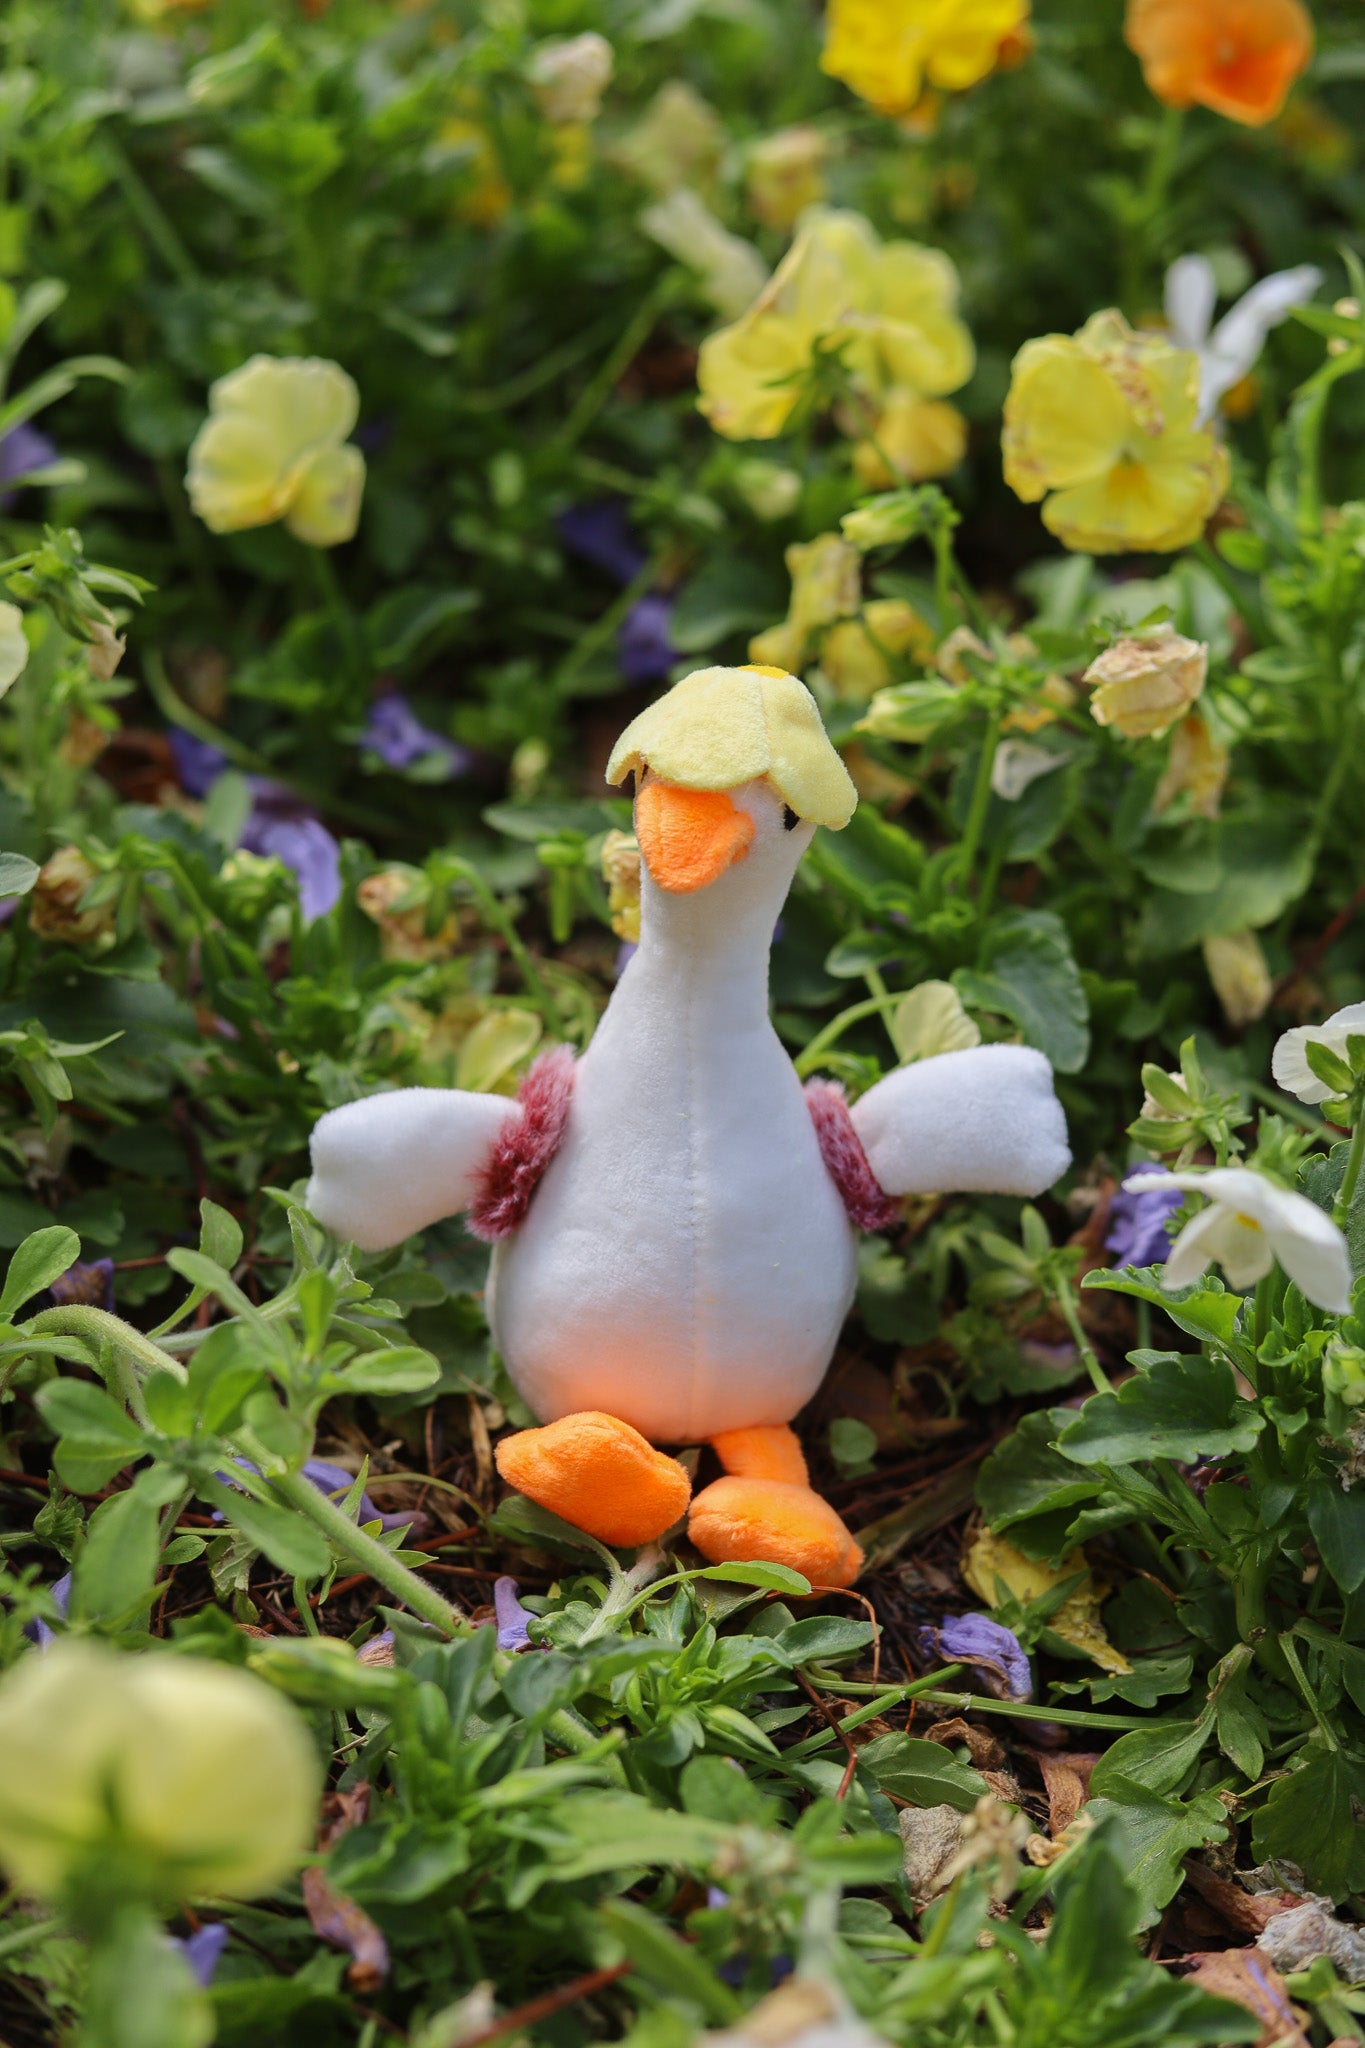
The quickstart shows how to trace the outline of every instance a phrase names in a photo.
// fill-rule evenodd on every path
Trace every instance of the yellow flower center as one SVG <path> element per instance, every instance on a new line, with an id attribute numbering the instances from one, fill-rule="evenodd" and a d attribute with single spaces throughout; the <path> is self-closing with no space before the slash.
<path id="1" fill-rule="evenodd" d="M 1251 1231 L 1260 1232 L 1263 1226 L 1254 1218 L 1243 1212 L 1235 1212 L 1235 1221 L 1242 1226 Z"/>

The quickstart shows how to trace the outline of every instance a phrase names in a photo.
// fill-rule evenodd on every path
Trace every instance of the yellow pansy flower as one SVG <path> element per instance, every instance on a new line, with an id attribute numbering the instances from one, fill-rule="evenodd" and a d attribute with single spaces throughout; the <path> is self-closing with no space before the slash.
<path id="1" fill-rule="evenodd" d="M 1181 794 L 1187 795 L 1190 814 L 1214 821 L 1218 816 L 1230 766 L 1229 749 L 1218 740 L 1205 717 L 1195 710 L 1179 723 L 1172 734 L 1167 764 L 1153 797 L 1152 810 L 1158 814 L 1166 812 Z"/>
<path id="2" fill-rule="evenodd" d="M 1161 737 L 1184 716 L 1203 691 L 1207 677 L 1209 648 L 1178 633 L 1168 621 L 1141 634 L 1122 637 L 1086 668 L 1083 681 L 1092 688 L 1091 715 L 1098 725 L 1112 727 L 1126 738 Z"/>
<path id="3" fill-rule="evenodd" d="M 820 664 L 839 697 L 862 703 L 893 682 L 892 659 L 908 655 L 921 665 L 931 661 L 934 649 L 934 630 L 903 598 L 880 598 L 869 601 L 858 618 L 841 620 L 828 630 L 821 645 Z"/>
<path id="4" fill-rule="evenodd" d="M 715 429 L 731 439 L 771 439 L 783 431 L 799 400 L 801 379 L 810 368 L 817 348 L 839 349 L 856 388 L 876 403 L 896 388 L 933 399 L 962 387 L 975 366 L 972 339 L 957 313 L 958 277 L 952 262 L 940 252 L 904 240 L 882 243 L 868 222 L 856 212 L 818 209 L 807 216 L 786 256 L 746 314 L 702 343 L 699 366 L 700 407 Z"/>
<path id="5" fill-rule="evenodd" d="M 857 612 L 861 599 L 861 565 L 858 550 L 833 532 L 820 535 L 808 543 L 794 543 L 785 550 L 785 562 L 793 583 L 787 620 L 755 636 L 749 644 L 750 661 L 792 671 L 800 668 L 813 633 Z"/>
<path id="6" fill-rule="evenodd" d="M 297 538 L 313 546 L 330 547 L 350 539 L 356 530 L 365 476 L 364 455 L 346 440 L 356 422 L 359 400 L 355 382 L 338 364 L 320 358 L 277 358 L 261 354 L 212 385 L 209 396 L 210 412 L 190 447 L 185 483 L 193 509 L 213 532 L 226 533 L 282 521 Z"/>
<path id="7" fill-rule="evenodd" d="M 927 85 L 946 91 L 963 91 L 989 74 L 1029 16 L 1029 0 L 830 0 L 822 68 L 883 113 L 894 115 L 910 113 Z"/>
<path id="8" fill-rule="evenodd" d="M 854 451 L 854 468 L 859 479 L 868 489 L 885 489 L 897 483 L 926 481 L 942 477 L 957 467 L 966 451 L 967 423 L 956 407 L 941 399 L 925 399 L 912 390 L 900 388 L 891 390 L 873 421 L 865 423 L 868 437 L 858 441 Z M 859 423 L 851 423 L 855 434 Z"/>
<path id="9" fill-rule="evenodd" d="M 1025 502 L 1043 501 L 1043 522 L 1067 547 L 1090 553 L 1173 551 L 1196 541 L 1227 490 L 1230 472 L 1226 451 L 1210 431 L 1198 427 L 1199 359 L 1156 334 L 1134 332 L 1118 312 L 1096 314 L 1075 337 L 1051 335 L 1027 343 L 1016 357 L 1005 412 L 1003 447 L 1005 480 Z"/>

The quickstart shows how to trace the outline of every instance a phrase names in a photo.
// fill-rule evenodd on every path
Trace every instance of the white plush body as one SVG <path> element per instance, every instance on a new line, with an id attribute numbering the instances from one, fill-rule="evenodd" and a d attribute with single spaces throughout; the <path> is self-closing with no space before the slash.
<path id="1" fill-rule="evenodd" d="M 524 1225 L 494 1251 L 491 1306 L 494 1336 L 526 1404 L 543 1422 L 583 1409 L 605 1409 L 658 1443 L 696 1442 L 728 1429 L 789 1421 L 813 1394 L 828 1365 L 856 1283 L 856 1242 L 839 1194 L 825 1168 L 800 1083 L 768 1017 L 767 966 L 773 923 L 810 829 L 784 833 L 779 813 L 764 818 L 755 804 L 756 838 L 749 856 L 698 896 L 667 896 L 643 876 L 641 942 L 577 1071 L 565 1142 L 538 1188 Z"/>
<path id="2" fill-rule="evenodd" d="M 488 1302 L 494 1336 L 518 1391 L 541 1422 L 589 1408 L 609 1412 L 657 1443 L 697 1442 L 731 1429 L 790 1421 L 820 1385 L 853 1295 L 857 1239 L 823 1160 L 798 1076 L 768 1017 L 768 959 L 773 926 L 813 827 L 784 828 L 782 805 L 763 779 L 730 792 L 755 823 L 747 855 L 698 894 L 666 894 L 643 872 L 641 941 L 576 1072 L 564 1141 L 536 1190 L 524 1223 L 495 1249 Z M 974 1190 L 1036 1195 L 1068 1166 L 1064 1120 L 1042 1055 L 1024 1048 L 994 1047 L 944 1055 L 890 1075 L 860 1099 L 852 1115 L 874 1171 L 887 1192 Z M 309 1205 L 320 1221 L 373 1251 L 468 1205 L 477 1171 L 504 1122 L 522 1113 L 506 1099 L 440 1090 L 403 1090 L 329 1112 L 315 1130 Z"/>

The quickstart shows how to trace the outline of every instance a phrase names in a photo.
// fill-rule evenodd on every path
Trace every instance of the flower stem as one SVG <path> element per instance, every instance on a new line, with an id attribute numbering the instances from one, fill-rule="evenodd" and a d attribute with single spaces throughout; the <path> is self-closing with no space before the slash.
<path id="1" fill-rule="evenodd" d="M 338 1551 L 394 1595 L 408 1610 L 450 1638 L 466 1630 L 466 1618 L 414 1572 L 398 1561 L 384 1546 L 356 1526 L 342 1509 L 299 1474 L 271 1476 L 268 1483 L 273 1494 L 311 1521 Z"/>
<path id="2" fill-rule="evenodd" d="M 1343 1179 L 1333 1209 L 1333 1221 L 1344 1230 L 1350 1215 L 1362 1168 L 1365 1163 L 1365 1104 L 1358 1101 L 1353 1106 L 1355 1110 L 1355 1120 Z"/>
<path id="3" fill-rule="evenodd" d="M 813 1038 L 795 1063 L 798 1076 L 804 1079 L 820 1065 L 826 1051 L 854 1024 L 870 1016 L 886 1013 L 898 1006 L 905 999 L 901 995 L 891 994 L 886 996 L 868 998 L 842 1011 Z"/>
<path id="4" fill-rule="evenodd" d="M 105 1310 L 85 1305 L 71 1305 L 39 1312 L 24 1325 L 24 1330 L 35 1334 L 50 1333 L 77 1336 L 98 1351 L 102 1343 L 110 1343 L 118 1356 L 129 1361 L 143 1372 L 164 1371 L 183 1382 L 187 1378 L 186 1367 L 120 1318 Z"/>
<path id="5" fill-rule="evenodd" d="M 1069 1279 L 1059 1274 L 1055 1284 L 1055 1298 L 1060 1311 L 1076 1344 L 1079 1354 L 1096 1391 L 1103 1393 L 1112 1392 L 1112 1387 L 1083 1328 L 1074 1292 Z"/>
<path id="6" fill-rule="evenodd" d="M 991 780 L 1001 732 L 1002 718 L 998 710 L 991 715 L 988 723 L 976 775 L 969 813 L 959 854 L 958 877 L 963 888 L 970 885 L 991 796 Z"/>

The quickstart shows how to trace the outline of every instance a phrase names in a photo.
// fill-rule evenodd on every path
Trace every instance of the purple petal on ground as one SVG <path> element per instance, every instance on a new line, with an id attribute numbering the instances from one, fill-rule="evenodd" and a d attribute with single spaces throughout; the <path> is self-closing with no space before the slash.
<path id="1" fill-rule="evenodd" d="M 185 793 L 194 798 L 202 798 L 228 764 L 226 754 L 214 744 L 176 727 L 172 727 L 168 736 L 177 776 Z"/>
<path id="2" fill-rule="evenodd" d="M 0 485 L 49 465 L 57 459 L 59 451 L 49 438 L 26 421 L 14 427 L 0 439 Z M 17 490 L 0 489 L 0 508 L 7 508 L 17 496 Z"/>
<path id="3" fill-rule="evenodd" d="M 497 1647 L 502 1650 L 515 1651 L 532 1647 L 528 1633 L 528 1625 L 535 1617 L 519 1603 L 517 1581 L 512 1576 L 501 1576 L 494 1583 L 494 1602 L 497 1630 Z"/>
<path id="4" fill-rule="evenodd" d="M 49 1292 L 53 1306 L 86 1305 L 98 1307 L 112 1312 L 114 1308 L 114 1261 L 108 1257 L 86 1262 L 78 1261 L 51 1283 Z"/>
<path id="5" fill-rule="evenodd" d="M 618 664 L 626 681 L 634 685 L 665 679 L 680 656 L 670 637 L 673 598 L 658 592 L 648 592 L 633 605 L 622 624 L 617 639 Z"/>
<path id="6" fill-rule="evenodd" d="M 403 694 L 394 692 L 374 700 L 360 741 L 392 768 L 400 771 L 434 754 L 445 759 L 447 778 L 462 772 L 470 766 L 469 754 L 449 739 L 422 724 Z"/>
<path id="7" fill-rule="evenodd" d="M 624 503 L 620 498 L 613 498 L 586 505 L 571 506 L 556 517 L 556 526 L 565 545 L 573 554 L 599 568 L 623 585 L 633 582 L 648 558 L 632 534 Z"/>
<path id="8" fill-rule="evenodd" d="M 356 1475 L 339 1466 L 323 1460 L 309 1459 L 301 1469 L 304 1476 L 324 1495 L 344 1498 L 353 1484 Z M 366 1490 L 362 1491 L 359 1507 L 359 1521 L 365 1523 L 378 1520 L 385 1530 L 400 1526 L 410 1526 L 414 1518 L 414 1511 L 388 1515 L 379 1510 Z"/>
<path id="9" fill-rule="evenodd" d="M 218 1963 L 229 1941 L 229 1929 L 225 1923 L 207 1923 L 187 1938 L 181 1939 L 172 1937 L 173 1943 L 180 1951 L 200 1987 L 206 1989 L 211 1985 Z"/>
<path id="10" fill-rule="evenodd" d="M 1012 1631 L 982 1614 L 970 1613 L 962 1616 L 946 1618 L 938 1629 L 926 1626 L 918 1630 L 918 1645 L 925 1657 L 972 1664 L 986 1675 L 988 1687 L 997 1697 L 1024 1702 L 1031 1700 L 1034 1686 L 1028 1657 Z"/>
<path id="11" fill-rule="evenodd" d="M 23 1632 L 27 1639 L 36 1644 L 41 1651 L 47 1648 L 56 1640 L 56 1633 L 47 1622 L 40 1617 L 36 1617 L 25 1625 Z M 73 1575 L 69 1570 L 48 1588 L 49 1596 L 61 1617 L 65 1619 L 67 1615 Z"/>
<path id="12" fill-rule="evenodd" d="M 1142 1267 L 1166 1262 L 1173 1241 L 1168 1221 L 1183 1204 L 1184 1196 L 1178 1187 L 1137 1191 L 1130 1189 L 1127 1182 L 1137 1174 L 1165 1173 L 1169 1170 L 1154 1161 L 1133 1168 L 1111 1201 L 1106 1247 L 1115 1254 L 1116 1264 Z"/>
<path id="13" fill-rule="evenodd" d="M 244 849 L 262 856 L 275 856 L 296 875 L 299 887 L 300 907 L 305 920 L 312 920 L 331 910 L 341 895 L 339 845 L 319 819 L 305 815 L 292 818 L 270 817 L 260 805 L 250 818 L 239 842 Z"/>

